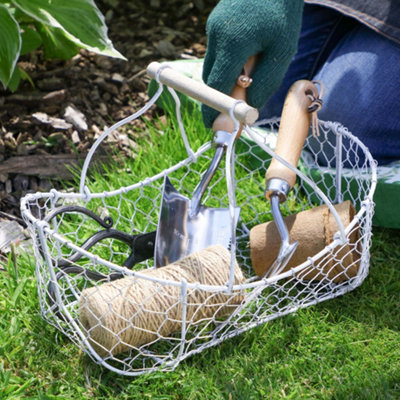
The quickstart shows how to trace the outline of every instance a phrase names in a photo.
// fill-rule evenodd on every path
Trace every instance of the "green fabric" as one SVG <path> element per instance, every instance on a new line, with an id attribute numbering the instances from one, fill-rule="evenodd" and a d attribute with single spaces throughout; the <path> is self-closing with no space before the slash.
<path id="1" fill-rule="evenodd" d="M 207 23 L 207 31 L 208 41 L 203 70 L 203 80 L 210 86 L 227 94 L 230 93 L 248 58 L 253 55 L 259 55 L 259 61 L 252 75 L 253 83 L 247 90 L 247 102 L 254 107 L 260 109 L 278 88 L 297 49 L 297 44 L 300 31 L 303 6 L 303 0 L 221 0 L 210 14 Z M 207 127 L 211 126 L 218 112 L 204 105 L 202 109 L 204 122 Z"/>

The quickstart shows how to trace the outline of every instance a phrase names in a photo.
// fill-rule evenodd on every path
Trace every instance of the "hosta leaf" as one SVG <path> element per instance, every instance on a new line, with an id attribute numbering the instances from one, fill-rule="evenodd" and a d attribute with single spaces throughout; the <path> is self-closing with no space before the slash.
<path id="1" fill-rule="evenodd" d="M 95 4 L 93 0 L 12 0 L 13 4 L 34 19 L 44 24 L 63 30 L 66 36 L 72 41 L 81 47 L 100 54 L 120 58 L 124 58 L 113 46 L 107 35 L 107 28 L 103 16 Z"/>
<path id="2" fill-rule="evenodd" d="M 17 65 L 14 70 L 11 78 L 8 83 L 8 87 L 11 92 L 15 92 L 17 90 L 21 80 L 21 70 Z"/>
<path id="3" fill-rule="evenodd" d="M 24 70 L 18 66 L 17 66 L 19 70 L 20 74 L 20 78 L 21 80 L 25 80 L 29 82 L 33 89 L 34 87 L 35 89 L 35 85 L 32 79 L 28 73 Z"/>
<path id="4" fill-rule="evenodd" d="M 36 49 L 41 45 L 42 41 L 42 40 L 39 34 L 34 30 L 27 26 L 21 26 L 22 30 L 21 36 L 22 38 L 22 45 L 20 53 L 22 55 L 26 54 Z"/>
<path id="5" fill-rule="evenodd" d="M 45 25 L 46 24 L 37 23 L 36 25 L 42 41 L 44 49 L 45 57 L 49 59 L 54 58 L 64 59 L 68 59 L 72 57 L 78 53 L 79 49 L 77 45 L 66 36 L 63 30 Z"/>
<path id="6" fill-rule="evenodd" d="M 8 84 L 13 74 L 20 53 L 21 45 L 21 39 L 19 27 L 17 22 L 6 7 L 0 4 L 0 80 L 5 88 Z"/>

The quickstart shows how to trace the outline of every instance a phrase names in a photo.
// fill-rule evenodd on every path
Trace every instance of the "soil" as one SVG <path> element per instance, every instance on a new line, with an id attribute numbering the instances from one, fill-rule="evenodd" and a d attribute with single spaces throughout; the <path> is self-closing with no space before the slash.
<path id="1" fill-rule="evenodd" d="M 67 178 L 58 168 L 53 168 L 57 163 L 64 165 L 84 157 L 94 140 L 107 127 L 136 111 L 146 103 L 148 79 L 145 73 L 146 66 L 152 61 L 173 60 L 183 58 L 203 58 L 206 46 L 205 27 L 207 17 L 218 0 L 171 0 L 164 2 L 160 0 L 96 0 L 97 5 L 105 16 L 110 38 L 118 51 L 126 57 L 126 61 L 101 56 L 83 50 L 71 60 L 46 60 L 41 49 L 23 57 L 18 64 L 30 75 L 32 82 L 24 81 L 15 93 L 0 89 L 0 215 L 19 216 L 19 200 L 25 193 L 39 190 L 48 191 L 61 178 Z M 108 144 L 130 155 L 137 138 L 131 129 L 127 135 L 114 137 Z M 148 113 L 159 113 L 158 108 L 153 108 Z"/>

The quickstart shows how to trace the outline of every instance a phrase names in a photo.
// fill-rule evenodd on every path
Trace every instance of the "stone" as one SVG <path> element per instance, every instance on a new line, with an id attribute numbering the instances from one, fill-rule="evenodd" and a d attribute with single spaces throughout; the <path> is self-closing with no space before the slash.
<path id="1" fill-rule="evenodd" d="M 77 130 L 82 131 L 86 131 L 88 128 L 85 115 L 74 107 L 75 106 L 67 106 L 64 113 L 64 118 L 76 128 Z"/>

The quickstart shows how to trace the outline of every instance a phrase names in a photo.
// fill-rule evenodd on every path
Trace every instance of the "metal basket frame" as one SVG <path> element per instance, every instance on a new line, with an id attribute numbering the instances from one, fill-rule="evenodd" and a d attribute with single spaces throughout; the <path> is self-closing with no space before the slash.
<path id="1" fill-rule="evenodd" d="M 231 217 L 233 242 L 231 248 L 231 265 L 229 279 L 225 285 L 211 286 L 195 282 L 163 280 L 150 277 L 139 270 L 130 270 L 109 259 L 104 259 L 83 248 L 71 236 L 66 237 L 61 229 L 63 221 L 45 221 L 46 215 L 61 204 L 79 203 L 85 205 L 96 199 L 106 202 L 109 198 L 120 197 L 120 204 L 129 192 L 139 191 L 148 186 L 160 186 L 163 178 L 185 167 L 189 168 L 211 148 L 212 142 L 207 142 L 196 149 L 192 149 L 185 131 L 180 113 L 180 101 L 174 89 L 167 87 L 176 103 L 176 114 L 183 141 L 188 154 L 187 158 L 153 176 L 119 189 L 100 193 L 91 193 L 85 183 L 89 164 L 98 146 L 111 132 L 141 116 L 158 100 L 165 86 L 159 82 L 159 88 L 144 108 L 106 130 L 94 144 L 89 152 L 82 169 L 79 192 L 64 192 L 53 189 L 48 193 L 27 194 L 21 201 L 22 214 L 34 241 L 34 249 L 37 262 L 36 273 L 39 298 L 42 317 L 65 334 L 91 357 L 96 362 L 111 370 L 123 375 L 134 376 L 158 370 L 174 370 L 183 359 L 273 319 L 292 313 L 299 309 L 339 296 L 359 286 L 368 274 L 373 208 L 373 196 L 376 184 L 376 164 L 365 145 L 338 122 L 318 121 L 323 136 L 318 140 L 324 141 L 324 131 L 335 136 L 334 156 L 336 165 L 327 167 L 334 175 L 336 191 L 335 198 L 330 198 L 304 169 L 294 168 L 279 157 L 271 148 L 271 136 L 256 127 L 244 126 L 243 139 L 252 143 L 271 157 L 276 158 L 296 173 L 301 186 L 295 190 L 295 198 L 302 192 L 307 191 L 308 206 L 312 206 L 311 195 L 316 196 L 329 207 L 339 227 L 333 241 L 320 252 L 309 257 L 307 261 L 290 270 L 269 278 L 258 279 L 252 275 L 246 251 L 238 248 L 236 244 L 250 233 L 246 223 L 235 229 L 234 209 L 237 204 L 236 193 L 238 186 L 235 175 L 238 159 L 234 139 L 227 148 L 225 170 L 221 172 L 226 184 L 226 190 Z M 65 249 L 81 254 L 95 269 L 99 267 L 141 280 L 153 281 L 162 286 L 167 285 L 179 287 L 183 306 L 181 331 L 173 338 L 158 338 L 169 346 L 163 354 L 145 346 L 118 357 L 111 354 L 102 357 L 92 345 L 84 331 L 75 310 L 82 288 L 78 286 L 77 279 L 66 276 L 64 286 L 60 286 L 57 274 L 59 256 L 65 254 Z M 329 280 L 306 283 L 300 294 L 294 293 L 296 276 L 302 271 L 315 267 L 320 260 L 348 241 L 349 234 L 357 224 L 361 230 L 361 245 L 360 264 L 357 275 L 340 284 L 336 284 Z M 244 294 L 244 302 L 223 321 L 210 321 L 208 328 L 199 328 L 186 321 L 185 304 L 188 293 L 194 290 L 204 291 L 208 293 L 228 293 L 240 292 Z M 350 193 L 342 177 L 353 173 L 351 182 L 365 187 L 354 200 L 358 205 L 358 211 L 352 223 L 345 228 L 332 204 L 343 200 L 343 193 Z M 348 140 L 365 155 L 364 165 L 354 172 L 343 167 L 343 139 Z M 234 263 L 237 258 L 246 276 L 245 284 L 234 285 Z M 302 160 L 311 168 L 322 171 L 315 158 L 302 155 Z M 261 122 L 271 131 L 275 131 L 279 123 L 279 118 Z M 50 282 L 54 287 L 55 302 L 48 302 L 48 290 Z M 152 268 L 151 264 L 143 263 L 141 269 Z M 93 284 L 89 280 L 84 286 Z"/>

